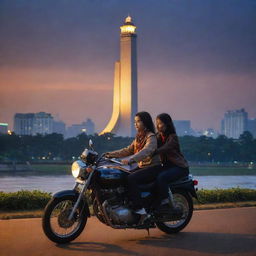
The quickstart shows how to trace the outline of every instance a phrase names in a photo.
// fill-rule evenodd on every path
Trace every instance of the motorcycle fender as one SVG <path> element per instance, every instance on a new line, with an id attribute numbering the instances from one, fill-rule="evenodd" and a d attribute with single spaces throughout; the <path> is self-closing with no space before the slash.
<path id="1" fill-rule="evenodd" d="M 194 185 L 189 182 L 190 183 L 185 183 L 177 185 L 172 186 L 171 184 L 170 186 L 171 190 L 174 189 L 182 189 L 188 191 L 191 195 L 193 197 L 197 199 L 198 199 L 198 197 L 195 190 Z"/>
<path id="2" fill-rule="evenodd" d="M 189 192 L 191 193 L 192 197 L 196 198 L 198 201 L 198 197 L 196 193 L 195 189 L 191 189 Z"/>
<path id="3" fill-rule="evenodd" d="M 54 194 L 53 197 L 56 198 L 60 198 L 64 196 L 73 196 L 78 198 L 79 194 L 77 191 L 73 190 L 63 190 L 65 191 L 60 191 Z M 86 199 L 84 197 L 83 201 L 84 205 L 83 207 L 85 212 L 88 218 L 89 217 L 91 216 L 90 213 L 88 204 Z"/>

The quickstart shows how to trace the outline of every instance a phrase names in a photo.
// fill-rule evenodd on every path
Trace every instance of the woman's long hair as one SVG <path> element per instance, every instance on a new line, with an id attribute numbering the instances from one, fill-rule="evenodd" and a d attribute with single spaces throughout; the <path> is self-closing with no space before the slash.
<path id="1" fill-rule="evenodd" d="M 149 131 L 155 134 L 155 129 L 153 121 L 151 116 L 148 112 L 142 111 L 144 112 L 139 112 L 134 116 L 138 116 L 142 122 L 145 128 L 144 130 L 137 133 L 136 136 L 135 141 L 136 139 L 135 149 L 135 153 L 141 151 L 144 146 L 146 142 L 146 135 Z"/>
<path id="2" fill-rule="evenodd" d="M 139 112 L 134 116 L 138 116 L 142 122 L 146 130 L 151 132 L 154 133 L 155 133 L 155 129 L 153 121 L 151 116 L 148 112 L 142 111 L 144 112 Z"/>
<path id="3" fill-rule="evenodd" d="M 166 128 L 166 132 L 165 130 L 164 135 L 175 134 L 176 134 L 176 130 L 174 125 L 173 122 L 173 121 L 169 114 L 165 113 L 162 113 L 158 115 L 157 118 L 158 119 L 165 124 Z"/>

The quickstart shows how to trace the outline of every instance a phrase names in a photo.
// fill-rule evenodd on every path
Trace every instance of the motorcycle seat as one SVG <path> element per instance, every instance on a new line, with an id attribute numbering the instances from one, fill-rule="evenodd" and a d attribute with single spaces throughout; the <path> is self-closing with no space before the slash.
<path id="1" fill-rule="evenodd" d="M 183 177 L 175 181 L 170 182 L 169 184 L 172 185 L 176 185 L 184 183 L 191 181 L 191 177 L 189 175 L 184 177 Z M 139 187 L 141 191 L 148 191 L 152 190 L 155 186 L 155 182 L 151 182 L 151 183 L 144 184 L 140 184 Z"/>
<path id="2" fill-rule="evenodd" d="M 177 180 L 173 181 L 168 184 L 172 185 L 175 185 L 188 182 L 191 181 L 191 177 L 189 175 L 184 177 L 183 177 Z"/>
<path id="3" fill-rule="evenodd" d="M 155 186 L 155 182 L 151 182 L 153 183 L 144 184 L 140 184 L 139 186 L 140 190 L 144 191 L 148 191 L 152 190 Z"/>

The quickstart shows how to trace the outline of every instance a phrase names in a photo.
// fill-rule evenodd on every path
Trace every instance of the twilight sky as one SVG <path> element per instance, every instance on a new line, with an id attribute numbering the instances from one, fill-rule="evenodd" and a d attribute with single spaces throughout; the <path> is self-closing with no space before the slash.
<path id="1" fill-rule="evenodd" d="M 133 17 L 138 32 L 138 76 L 139 110 L 145 110 L 151 113 L 153 117 L 162 112 L 167 112 L 176 120 L 191 120 L 193 129 L 202 129 L 211 127 L 219 130 L 220 121 L 226 110 L 245 108 L 251 118 L 256 116 L 256 0 L 132 0 L 128 1 L 116 0 L 22 0 L 0 0 L 0 122 L 8 122 L 12 129 L 13 115 L 17 112 L 23 113 L 44 111 L 50 113 L 67 124 L 80 123 L 89 117 L 95 122 L 97 132 L 104 128 L 111 116 L 112 108 L 114 63 L 119 57 L 119 28 L 128 13 Z"/>

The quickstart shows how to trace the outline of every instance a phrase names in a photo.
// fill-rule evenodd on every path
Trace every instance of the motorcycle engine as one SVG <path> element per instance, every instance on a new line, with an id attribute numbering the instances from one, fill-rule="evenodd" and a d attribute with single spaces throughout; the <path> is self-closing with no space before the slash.
<path id="1" fill-rule="evenodd" d="M 118 188 L 118 193 L 116 190 L 115 196 L 111 197 L 108 197 L 107 202 L 106 210 L 110 219 L 113 224 L 118 225 L 130 225 L 134 224 L 138 221 L 137 217 L 133 212 L 128 206 L 126 202 L 121 195 L 121 190 L 122 189 Z M 106 191 L 106 188 L 105 191 L 106 192 L 110 192 L 109 190 Z M 113 193 L 113 189 L 111 189 L 111 193 L 112 191 Z M 116 195 L 119 194 L 119 196 Z"/>
<path id="2" fill-rule="evenodd" d="M 113 224 L 120 225 L 131 225 L 135 223 L 136 223 L 137 219 L 133 212 L 127 207 L 123 205 L 124 206 L 108 206 L 108 210 L 109 216 Z"/>

